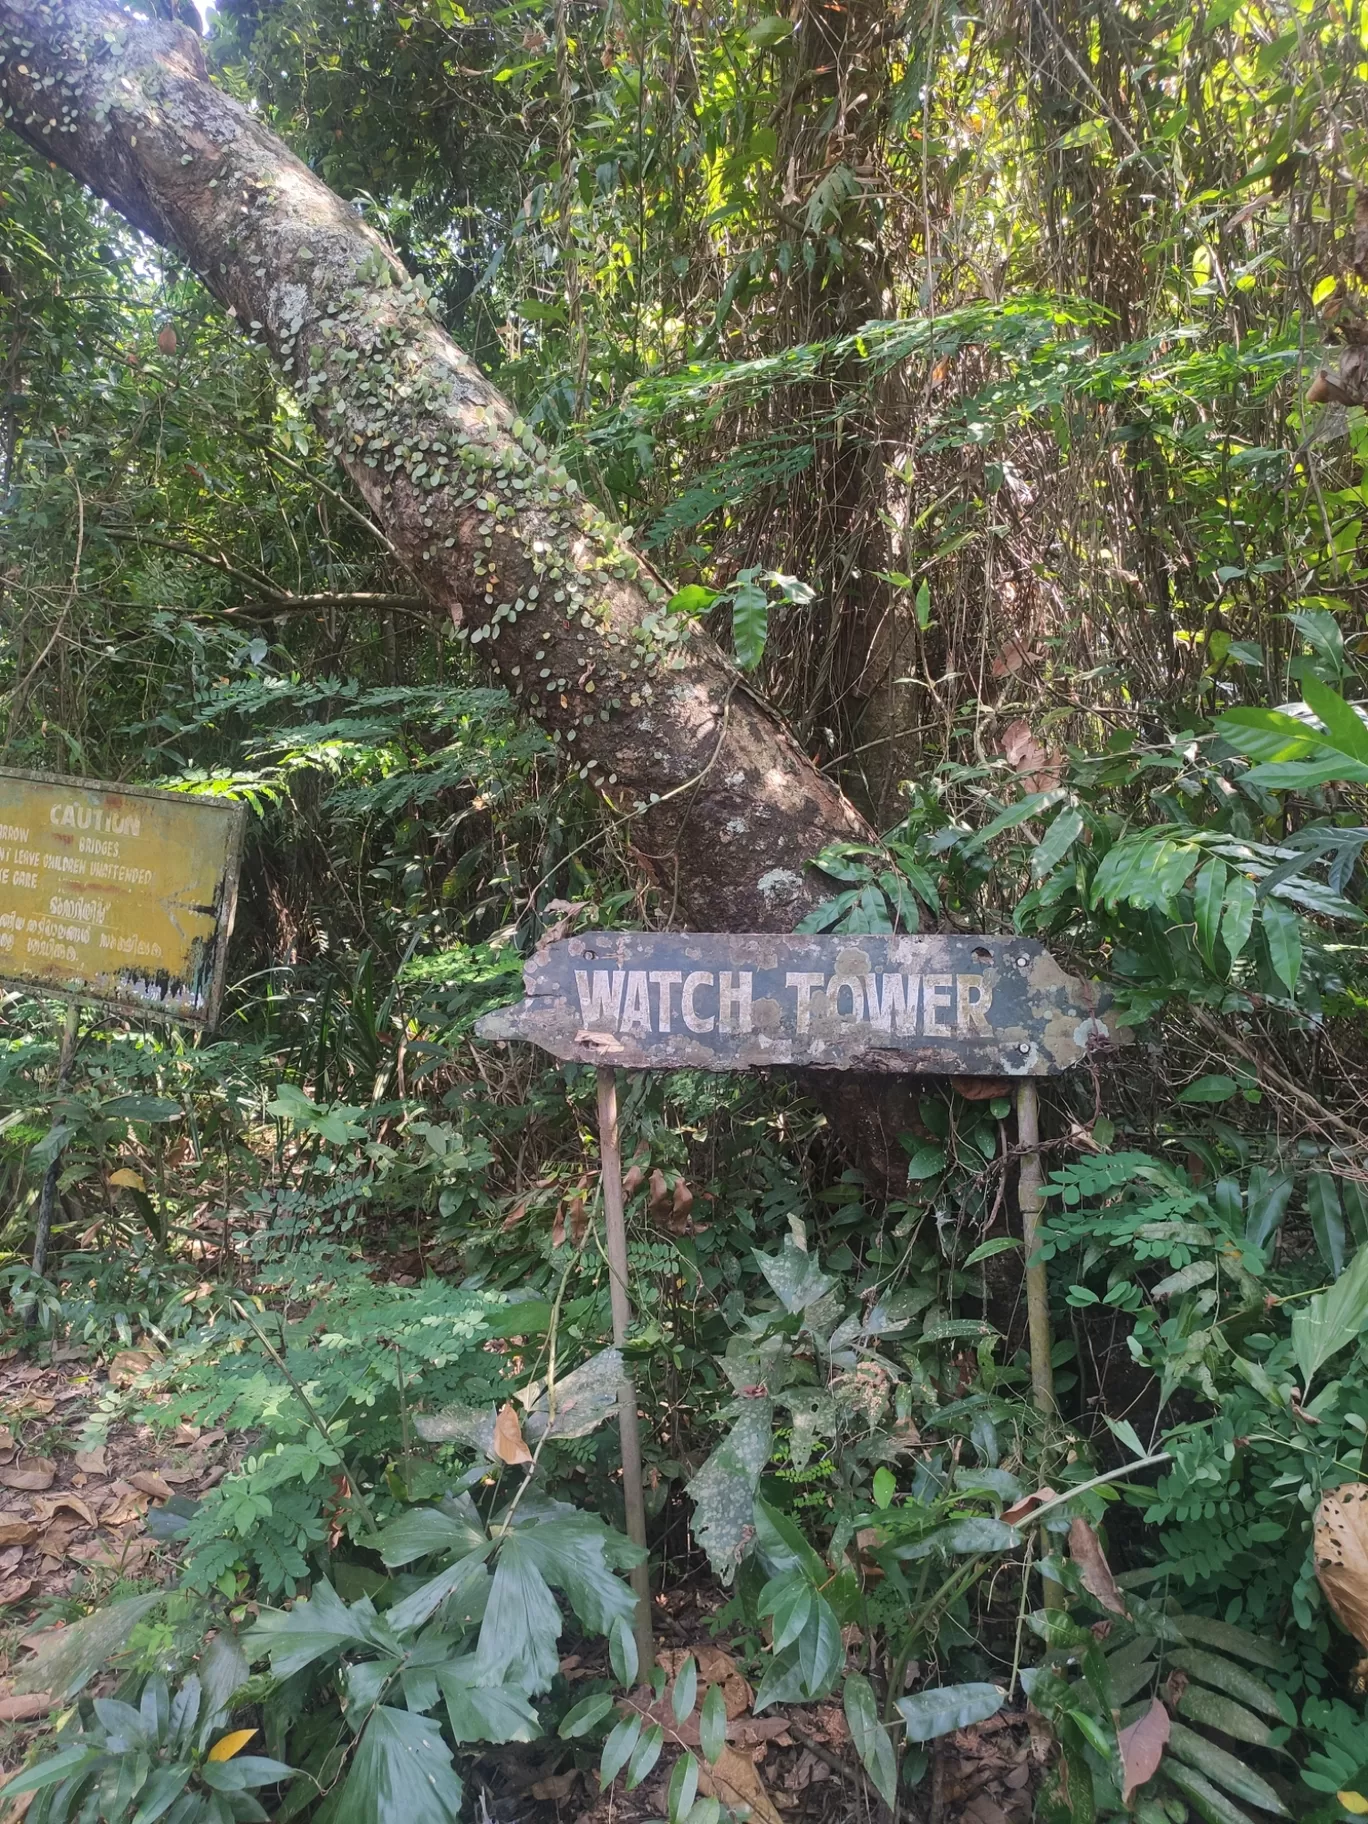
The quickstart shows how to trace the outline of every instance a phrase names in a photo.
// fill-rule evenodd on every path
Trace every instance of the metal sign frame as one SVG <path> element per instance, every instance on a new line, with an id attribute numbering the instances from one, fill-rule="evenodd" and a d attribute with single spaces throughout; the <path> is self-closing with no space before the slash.
<path id="1" fill-rule="evenodd" d="M 31 785 L 163 803 L 227 819 L 223 868 L 219 877 L 216 923 L 212 940 L 208 990 L 201 1009 L 157 1004 L 154 1000 L 115 994 L 87 985 L 57 983 L 20 974 L 8 966 L 9 959 L 0 952 L 0 983 L 39 996 L 76 1003 L 88 1002 L 111 1008 L 127 1015 L 143 1015 L 187 1025 L 209 1034 L 218 1021 L 224 987 L 228 946 L 235 918 L 242 848 L 247 818 L 247 806 L 152 786 L 138 785 L 16 768 L 0 768 L 0 784 L 11 779 Z"/>

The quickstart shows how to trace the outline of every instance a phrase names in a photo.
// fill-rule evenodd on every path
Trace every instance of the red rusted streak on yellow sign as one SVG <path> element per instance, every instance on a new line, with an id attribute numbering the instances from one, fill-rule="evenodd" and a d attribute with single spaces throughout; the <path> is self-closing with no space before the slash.
<path id="1" fill-rule="evenodd" d="M 216 1014 L 233 915 L 244 808 L 163 790 L 0 770 L 0 977 L 15 984 L 149 1010 L 190 1023 L 211 1026 Z"/>

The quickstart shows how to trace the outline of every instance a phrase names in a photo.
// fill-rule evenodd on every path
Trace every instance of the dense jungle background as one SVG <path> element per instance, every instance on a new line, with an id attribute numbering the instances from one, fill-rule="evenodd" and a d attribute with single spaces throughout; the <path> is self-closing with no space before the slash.
<path id="1" fill-rule="evenodd" d="M 878 835 L 821 849 L 810 930 L 1022 931 L 1113 991 L 1134 1043 L 1042 1091 L 1053 1399 L 1029 1375 L 1013 1107 L 1005 1085 L 926 1081 L 894 1122 L 894 1167 L 802 1082 L 683 1073 L 622 1082 L 635 1322 L 625 1352 L 640 1391 L 658 1667 L 638 1666 L 632 1630 L 592 1072 L 471 1036 L 479 1013 L 518 997 L 522 960 L 549 931 L 681 924 L 679 882 L 633 853 L 633 807 L 606 796 L 416 587 L 279 364 L 181 266 L 14 135 L 0 132 L 0 763 L 241 800 L 251 811 L 224 1014 L 212 1037 L 86 1008 L 71 1076 L 56 1086 L 62 1007 L 7 989 L 0 1028 L 0 1489 L 0 1812 L 38 1824 L 307 1818 L 321 1824 L 821 1818 L 1244 1824 L 1368 1815 L 1368 1258 L 1365 643 L 1368 639 L 1368 8 L 1342 0 L 822 0 L 522 0 L 492 11 L 447 0 L 225 0 L 204 20 L 167 1 L 198 32 L 213 73 L 391 241 L 450 332 L 665 583 L 671 616 L 704 624 Z M 58 1198 L 44 1274 L 30 1266 L 41 1184 L 55 1161 Z"/>

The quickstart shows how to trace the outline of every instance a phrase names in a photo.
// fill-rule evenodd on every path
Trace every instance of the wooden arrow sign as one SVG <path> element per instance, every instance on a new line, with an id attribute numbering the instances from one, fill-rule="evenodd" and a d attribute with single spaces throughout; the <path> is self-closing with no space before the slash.
<path id="1" fill-rule="evenodd" d="M 778 1066 L 920 1074 L 1022 1077 L 1055 1074 L 1120 1041 L 1105 988 L 1066 975 L 1037 941 L 999 936 L 954 935 L 841 937 L 631 932 L 589 932 L 539 949 L 524 965 L 524 1002 L 483 1016 L 476 1029 L 484 1039 L 525 1039 L 564 1060 L 635 1069 L 749 1070 Z"/>

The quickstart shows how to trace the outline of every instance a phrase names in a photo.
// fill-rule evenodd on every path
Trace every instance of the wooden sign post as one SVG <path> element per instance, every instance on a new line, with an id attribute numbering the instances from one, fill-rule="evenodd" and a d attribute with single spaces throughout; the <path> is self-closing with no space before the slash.
<path id="1" fill-rule="evenodd" d="M 164 1017 L 209 1030 L 216 1022 L 234 913 L 245 807 L 172 791 L 0 769 L 0 981 L 68 1000 L 55 1091 L 64 1086 L 76 1048 L 80 1005 L 90 1001 Z M 60 1166 L 52 1160 L 41 1189 L 33 1262 L 35 1274 L 44 1273 Z"/>
<path id="2" fill-rule="evenodd" d="M 1120 1041 L 1104 988 L 1067 976 L 1038 942 L 1006 936 L 826 936 L 592 932 L 544 946 L 524 964 L 524 1002 L 484 1015 L 475 1028 L 483 1039 L 530 1041 L 562 1060 L 592 1064 L 597 1070 L 603 1193 L 615 1344 L 625 1341 L 630 1315 L 615 1069 L 753 1070 L 773 1067 L 1017 1079 L 1018 1137 L 1025 1148 L 1020 1174 L 1034 1399 L 1042 1411 L 1053 1412 L 1045 1268 L 1030 1264 L 1040 1203 L 1035 1078 L 1061 1071 Z M 636 1396 L 630 1377 L 624 1377 L 618 1400 L 628 1533 L 644 1552 L 646 1541 Z M 638 1653 L 644 1673 L 654 1660 L 645 1562 L 636 1574 Z"/>

